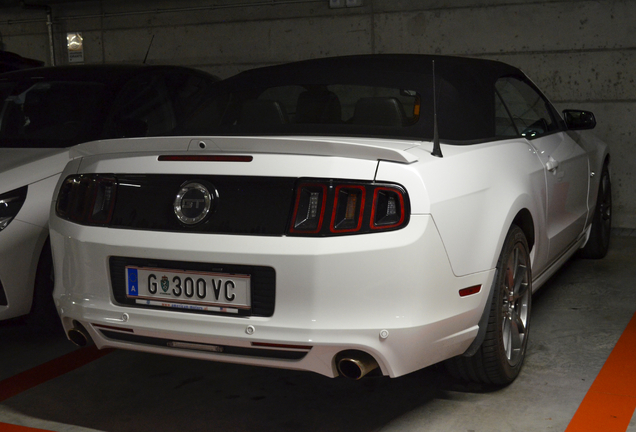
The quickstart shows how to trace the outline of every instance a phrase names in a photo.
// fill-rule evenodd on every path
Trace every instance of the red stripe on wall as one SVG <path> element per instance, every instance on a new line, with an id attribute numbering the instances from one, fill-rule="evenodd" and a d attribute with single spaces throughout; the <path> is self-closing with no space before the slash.
<path id="1" fill-rule="evenodd" d="M 636 313 L 632 318 L 583 400 L 567 428 L 566 432 L 626 432 L 636 407 Z"/>

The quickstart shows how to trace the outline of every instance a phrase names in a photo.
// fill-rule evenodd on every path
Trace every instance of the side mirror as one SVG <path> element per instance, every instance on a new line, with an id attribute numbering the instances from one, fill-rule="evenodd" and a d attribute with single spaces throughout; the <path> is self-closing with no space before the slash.
<path id="1" fill-rule="evenodd" d="M 577 110 L 572 110 L 568 109 L 563 111 L 564 119 L 569 130 L 581 130 L 592 129 L 596 126 L 596 122 L 595 117 L 593 113 L 589 111 Z"/>

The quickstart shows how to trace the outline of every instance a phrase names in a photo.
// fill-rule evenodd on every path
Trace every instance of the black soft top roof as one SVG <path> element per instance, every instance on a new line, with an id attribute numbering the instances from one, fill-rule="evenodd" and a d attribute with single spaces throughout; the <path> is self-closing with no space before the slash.
<path id="1" fill-rule="evenodd" d="M 519 69 L 504 63 L 490 60 L 447 56 L 407 54 L 380 54 L 376 55 L 361 55 L 315 59 L 253 69 L 238 74 L 220 83 L 223 92 L 237 93 L 280 86 L 296 85 L 305 86 L 326 86 L 334 84 L 346 84 L 398 88 L 417 92 L 422 97 L 421 114 L 419 121 L 415 125 L 382 132 L 371 127 L 365 129 L 348 127 L 345 135 L 378 136 L 384 133 L 385 137 L 429 140 L 433 137 L 433 62 L 435 69 L 438 127 L 441 139 L 447 142 L 477 142 L 493 138 L 495 134 L 494 106 L 495 102 L 494 84 L 500 77 L 515 76 L 531 84 Z M 307 134 L 340 135 L 345 129 L 337 125 L 303 126 L 291 125 L 277 130 L 271 130 L 271 134 Z M 234 132 L 227 128 L 216 132 L 225 134 L 246 133 L 238 129 Z"/>
<path id="2" fill-rule="evenodd" d="M 4 81 L 21 81 L 27 79 L 41 79 L 47 81 L 74 82 L 88 82 L 101 83 L 109 87 L 118 87 L 137 74 L 148 71 L 157 70 L 173 71 L 186 70 L 204 75 L 210 75 L 202 71 L 194 70 L 179 66 L 161 65 L 100 64 L 98 65 L 71 65 L 47 67 L 19 70 L 0 74 L 0 83 Z"/>
<path id="3" fill-rule="evenodd" d="M 305 77 L 320 77 L 326 74 L 350 75 L 352 79 L 369 79 L 391 75 L 396 82 L 410 83 L 431 74 L 433 61 L 435 61 L 436 71 L 441 76 L 453 75 L 457 78 L 466 78 L 471 77 L 480 81 L 493 82 L 501 76 L 518 75 L 524 74 L 517 68 L 502 62 L 491 60 L 452 56 L 409 54 L 377 54 L 334 57 L 315 59 L 253 69 L 240 73 L 234 77 L 241 79 L 276 79 L 276 77 L 288 77 L 299 74 Z"/>

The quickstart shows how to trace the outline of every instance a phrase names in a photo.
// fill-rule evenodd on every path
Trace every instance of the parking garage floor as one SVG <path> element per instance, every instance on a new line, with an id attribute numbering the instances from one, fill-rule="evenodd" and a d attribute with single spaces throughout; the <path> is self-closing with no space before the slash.
<path id="1" fill-rule="evenodd" d="M 511 386 L 501 389 L 454 381 L 438 365 L 399 378 L 371 377 L 356 381 L 327 378 L 311 373 L 233 365 L 115 350 L 98 351 L 93 347 L 78 349 L 53 324 L 47 332 L 35 331 L 24 319 L 0 323 L 0 431 L 180 431 L 348 431 L 433 431 L 440 432 L 553 431 L 636 432 L 636 230 L 614 230 L 609 255 L 598 261 L 572 259 L 533 298 L 532 324 L 528 352 L 521 375 Z"/>

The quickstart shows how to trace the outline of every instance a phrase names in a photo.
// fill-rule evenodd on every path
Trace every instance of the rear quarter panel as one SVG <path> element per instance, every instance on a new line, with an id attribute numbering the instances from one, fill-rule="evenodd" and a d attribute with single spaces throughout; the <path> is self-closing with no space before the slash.
<path id="1" fill-rule="evenodd" d="M 410 150 L 418 155 L 419 162 L 407 166 L 381 161 L 376 180 L 401 182 L 407 189 L 411 200 L 413 213 L 431 214 L 439 231 L 455 275 L 462 276 L 494 268 L 507 233 L 516 215 L 523 209 L 527 209 L 532 215 L 535 231 L 535 244 L 532 252 L 533 268 L 545 265 L 547 246 L 544 233 L 545 219 L 546 188 L 544 168 L 533 149 L 524 139 L 465 146 L 442 146 L 443 158 L 432 157 L 426 148 Z"/>

